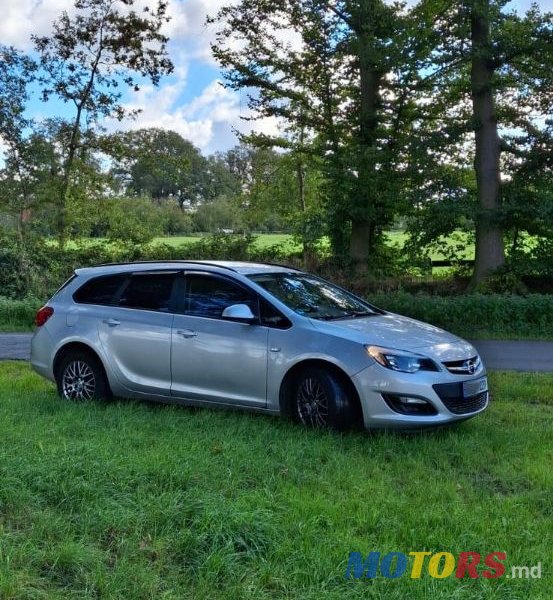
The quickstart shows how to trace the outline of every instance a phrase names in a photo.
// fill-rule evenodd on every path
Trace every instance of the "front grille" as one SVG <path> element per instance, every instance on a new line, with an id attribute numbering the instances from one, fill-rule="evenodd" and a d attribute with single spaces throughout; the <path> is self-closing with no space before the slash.
<path id="1" fill-rule="evenodd" d="M 481 365 L 481 360 L 477 355 L 468 359 L 463 360 L 451 361 L 447 361 L 442 363 L 448 370 L 450 372 L 457 375 L 461 375 L 474 374 L 480 369 Z"/>
<path id="2" fill-rule="evenodd" d="M 488 392 L 484 392 L 467 398 L 463 398 L 462 384 L 452 383 L 448 384 L 434 384 L 433 388 L 448 410 L 454 414 L 467 414 L 479 411 L 487 406 L 488 398 Z"/>

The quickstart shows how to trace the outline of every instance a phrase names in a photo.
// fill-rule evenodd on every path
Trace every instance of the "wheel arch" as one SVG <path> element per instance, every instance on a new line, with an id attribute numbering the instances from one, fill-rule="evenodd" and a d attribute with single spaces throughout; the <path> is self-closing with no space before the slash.
<path id="1" fill-rule="evenodd" d="M 281 414 L 290 417 L 292 413 L 291 406 L 290 389 L 296 376 L 305 368 L 316 367 L 324 369 L 332 373 L 339 378 L 344 385 L 353 403 L 359 425 L 363 426 L 363 412 L 361 400 L 358 391 L 350 376 L 339 366 L 327 360 L 316 358 L 304 359 L 291 366 L 282 379 L 279 392 L 279 405 Z"/>
<path id="2" fill-rule="evenodd" d="M 98 352 L 91 346 L 85 343 L 78 341 L 71 341 L 59 347 L 54 357 L 52 370 L 55 378 L 57 379 L 58 371 L 62 361 L 69 353 L 81 351 L 92 355 L 99 363 L 103 369 L 106 382 L 110 386 L 106 368 L 102 359 Z"/>

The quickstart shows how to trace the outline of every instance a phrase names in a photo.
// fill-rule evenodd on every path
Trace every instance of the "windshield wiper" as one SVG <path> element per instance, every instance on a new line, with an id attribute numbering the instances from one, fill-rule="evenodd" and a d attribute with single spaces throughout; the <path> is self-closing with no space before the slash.
<path id="1" fill-rule="evenodd" d="M 326 315 L 320 316 L 315 318 L 328 321 L 337 320 L 354 319 L 360 317 L 368 317 L 377 316 L 377 313 L 373 312 L 359 311 L 355 311 L 353 312 L 349 312 L 345 314 L 341 315 Z"/>

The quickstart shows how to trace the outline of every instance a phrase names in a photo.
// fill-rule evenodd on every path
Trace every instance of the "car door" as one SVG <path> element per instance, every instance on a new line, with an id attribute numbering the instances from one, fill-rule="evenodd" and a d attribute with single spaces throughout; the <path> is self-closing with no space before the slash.
<path id="1" fill-rule="evenodd" d="M 111 368 L 121 383 L 130 391 L 152 395 L 170 395 L 171 374 L 170 365 L 172 324 L 178 272 L 157 271 L 159 272 L 136 272 L 131 275 L 127 283 L 114 301 L 114 305 L 105 308 L 99 323 L 100 339 Z"/>
<path id="2" fill-rule="evenodd" d="M 172 384 L 171 395 L 193 399 L 261 407 L 266 406 L 266 391 L 268 328 L 260 325 L 258 321 L 252 324 L 222 319 L 224 309 L 234 304 L 247 304 L 256 316 L 258 311 L 258 298 L 254 292 L 231 278 L 209 272 L 188 272 L 185 276 L 185 293 L 182 306 L 182 314 L 176 314 L 173 322 L 171 362 Z"/>

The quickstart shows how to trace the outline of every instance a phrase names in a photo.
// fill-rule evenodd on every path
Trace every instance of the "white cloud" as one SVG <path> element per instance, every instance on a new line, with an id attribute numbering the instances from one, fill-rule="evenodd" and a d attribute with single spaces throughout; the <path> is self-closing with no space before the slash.
<path id="1" fill-rule="evenodd" d="M 217 81 L 213 81 L 201 90 L 190 89 L 191 82 L 187 76 L 191 63 L 203 64 L 210 68 L 217 67 L 209 47 L 215 36 L 214 28 L 206 25 L 206 16 L 215 14 L 224 5 L 237 2 L 237 0 L 168 0 L 168 15 L 172 18 L 164 27 L 164 32 L 170 39 L 169 50 L 175 66 L 175 80 L 162 81 L 160 88 L 146 86 L 138 93 L 129 98 L 129 107 L 140 108 L 142 112 L 135 121 L 126 121 L 122 125 L 129 128 L 146 127 L 161 127 L 173 129 L 194 143 L 206 152 L 227 148 L 236 143 L 233 127 L 245 133 L 253 129 L 270 134 L 278 133 L 278 123 L 273 119 L 267 119 L 257 122 L 245 122 L 240 118 L 251 116 L 245 103 L 238 94 L 222 87 Z M 0 20 L 0 41 L 5 44 L 12 44 L 24 50 L 31 49 L 30 37 L 32 33 L 40 35 L 48 34 L 52 23 L 63 10 L 74 12 L 74 0 L 2 0 L 2 16 Z M 302 42 L 292 33 L 279 32 L 280 38 L 295 48 Z M 509 5 L 523 12 L 530 6 L 531 0 L 515 0 Z M 542 11 L 553 10 L 553 0 L 540 0 L 539 4 Z M 155 0 L 136 0 L 136 9 L 147 5 L 153 6 Z M 183 96 L 190 97 L 194 95 L 193 99 L 185 103 L 180 100 Z M 115 128 L 116 124 L 111 123 L 110 127 Z"/>
<path id="2" fill-rule="evenodd" d="M 63 0 L 2 0 L 2 17 L 0 21 L 0 39 L 4 44 L 13 45 L 21 49 L 27 50 L 31 48 L 31 34 L 42 35 L 48 34 L 51 29 L 52 22 L 65 10 L 69 12 L 74 11 L 73 4 Z"/>
<path id="3" fill-rule="evenodd" d="M 174 78 L 162 81 L 159 89 L 146 84 L 128 99 L 127 108 L 141 108 L 141 113 L 135 121 L 128 120 L 121 124 L 109 123 L 110 128 L 162 127 L 175 130 L 205 151 L 209 152 L 230 147 L 237 141 L 233 131 L 234 127 L 250 131 L 252 127 L 241 122 L 242 111 L 239 96 L 233 92 L 225 89 L 215 80 L 197 93 L 197 97 L 193 97 L 196 90 L 187 88 L 190 82 L 187 76 L 192 63 L 203 63 L 212 68 L 216 66 L 209 46 L 214 37 L 214 30 L 206 25 L 206 16 L 214 14 L 230 0 L 169 0 L 167 11 L 170 21 L 164 25 L 163 32 L 170 38 L 169 51 L 175 67 Z M 50 32 L 52 23 L 63 11 L 74 12 L 73 0 L 2 0 L 2 18 L 0 22 L 0 40 L 24 50 L 32 50 L 31 33 L 46 35 Z M 145 5 L 153 6 L 155 0 L 136 0 L 135 8 L 140 9 Z M 183 94 L 194 99 L 183 105 L 179 99 Z"/>
<path id="4" fill-rule="evenodd" d="M 135 120 L 123 122 L 124 128 L 160 127 L 175 130 L 206 153 L 229 148 L 238 142 L 233 127 L 244 134 L 254 130 L 271 135 L 278 133 L 278 123 L 273 119 L 266 119 L 255 122 L 244 121 L 240 118 L 249 116 L 248 109 L 242 106 L 238 95 L 222 86 L 219 81 L 214 81 L 203 89 L 200 95 L 183 105 L 178 105 L 178 98 L 183 86 L 179 83 L 158 89 L 151 86 L 144 88 L 139 92 L 135 101 L 126 107 L 142 111 Z"/>

